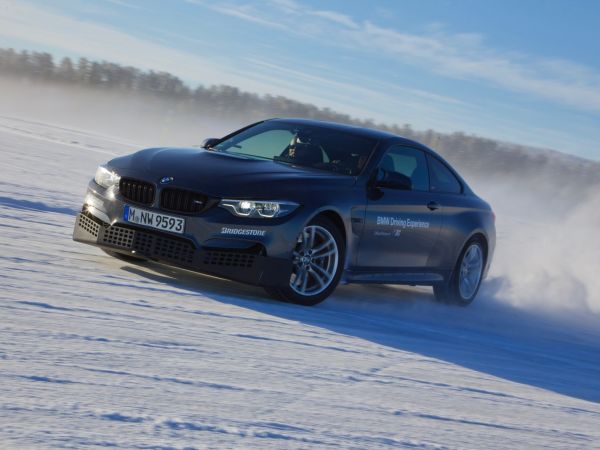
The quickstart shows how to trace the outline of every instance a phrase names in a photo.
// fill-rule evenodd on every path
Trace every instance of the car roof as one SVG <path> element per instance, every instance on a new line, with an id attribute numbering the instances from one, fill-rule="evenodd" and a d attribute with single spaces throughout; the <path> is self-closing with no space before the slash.
<path id="1" fill-rule="evenodd" d="M 367 138 L 374 139 L 385 144 L 398 144 L 416 147 L 434 155 L 446 165 L 461 182 L 463 186 L 464 192 L 473 194 L 473 192 L 468 184 L 465 180 L 454 168 L 451 164 L 435 151 L 424 145 L 418 142 L 389 132 L 363 127 L 333 122 L 296 118 L 273 118 L 266 121 L 276 121 L 285 123 L 316 126 L 349 133 Z"/>
<path id="2" fill-rule="evenodd" d="M 299 118 L 275 118 L 273 119 L 269 119 L 269 121 L 281 122 L 295 124 L 316 126 L 349 133 L 367 138 L 374 139 L 381 141 L 392 141 L 418 147 L 430 151 L 429 148 L 418 142 L 392 133 L 380 130 L 341 123 Z"/>

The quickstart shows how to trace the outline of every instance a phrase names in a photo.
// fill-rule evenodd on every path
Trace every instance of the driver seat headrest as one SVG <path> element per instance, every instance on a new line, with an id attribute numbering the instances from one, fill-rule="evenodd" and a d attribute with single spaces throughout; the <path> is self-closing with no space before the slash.
<path id="1" fill-rule="evenodd" d="M 301 143 L 297 142 L 294 146 L 289 148 L 288 154 L 290 159 L 304 165 L 312 165 L 324 162 L 323 161 L 322 152 L 321 148 L 317 145 L 310 143 Z"/>

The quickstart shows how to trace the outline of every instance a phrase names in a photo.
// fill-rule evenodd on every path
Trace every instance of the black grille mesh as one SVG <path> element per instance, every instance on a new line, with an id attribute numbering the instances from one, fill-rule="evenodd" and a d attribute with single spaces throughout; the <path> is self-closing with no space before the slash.
<path id="1" fill-rule="evenodd" d="M 221 266 L 244 269 L 251 269 L 254 265 L 259 252 L 255 252 L 218 249 L 213 250 L 205 249 L 200 252 L 201 259 L 195 263 L 195 256 L 198 251 L 193 243 L 186 239 L 175 237 L 160 233 L 116 225 L 110 226 L 101 226 L 90 218 L 80 213 L 79 218 L 79 225 L 93 235 L 99 237 L 99 243 L 124 250 L 133 250 L 147 257 L 176 262 L 188 266 L 194 266 L 199 263 L 206 266 Z"/>
<path id="2" fill-rule="evenodd" d="M 186 264 L 192 264 L 195 251 L 194 245 L 189 241 L 159 234 L 119 226 L 117 225 L 105 228 L 102 237 L 102 243 L 107 245 L 130 250 L 135 250 L 141 254 L 160 259 L 164 259 Z"/>
<path id="3" fill-rule="evenodd" d="M 78 214 L 78 222 L 79 226 L 89 233 L 95 238 L 99 236 L 100 225 L 92 219 L 84 214 Z"/>
<path id="4" fill-rule="evenodd" d="M 144 181 L 127 178 L 121 178 L 119 185 L 119 189 L 122 196 L 133 202 L 141 204 L 150 205 L 153 203 L 155 194 L 155 188 L 153 184 Z"/>
<path id="5" fill-rule="evenodd" d="M 202 194 L 187 190 L 175 188 L 164 188 L 161 193 L 161 208 L 164 210 L 186 213 L 197 213 L 203 210 L 207 201 L 207 197 Z"/>
<path id="6" fill-rule="evenodd" d="M 114 246 L 128 249 L 132 247 L 135 232 L 130 229 L 117 226 L 107 227 L 104 231 L 103 238 L 104 243 Z"/>
<path id="7" fill-rule="evenodd" d="M 192 264 L 194 256 L 195 250 L 194 246 L 189 242 L 156 234 L 153 234 L 140 231 L 136 231 L 133 248 L 141 253 L 161 259 L 166 259 L 188 264 Z"/>
<path id="8" fill-rule="evenodd" d="M 251 268 L 255 262 L 256 255 L 248 253 L 243 253 L 227 251 L 211 251 L 209 250 L 204 253 L 203 263 L 208 265 L 225 266 L 245 268 Z"/>

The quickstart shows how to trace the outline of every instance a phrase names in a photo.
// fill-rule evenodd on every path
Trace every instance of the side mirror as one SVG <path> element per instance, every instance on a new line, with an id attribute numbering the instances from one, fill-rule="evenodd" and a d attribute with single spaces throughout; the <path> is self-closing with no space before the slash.
<path id="1" fill-rule="evenodd" d="M 220 141 L 220 139 L 216 138 L 206 138 L 202 143 L 201 147 L 206 149 L 210 149 Z"/>
<path id="2" fill-rule="evenodd" d="M 395 172 L 388 171 L 384 169 L 378 169 L 376 174 L 374 186 L 382 188 L 387 188 L 401 190 L 412 190 L 412 182 L 411 178 L 399 173 Z"/>

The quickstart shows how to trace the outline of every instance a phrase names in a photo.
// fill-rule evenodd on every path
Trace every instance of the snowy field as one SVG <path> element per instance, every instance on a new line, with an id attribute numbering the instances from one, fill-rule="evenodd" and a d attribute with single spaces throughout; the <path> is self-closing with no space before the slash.
<path id="1" fill-rule="evenodd" d="M 341 286 L 329 301 L 310 309 L 267 300 L 261 289 L 171 269 L 152 263 L 133 265 L 108 257 L 98 249 L 71 241 L 74 216 L 80 207 L 86 185 L 98 163 L 138 148 L 138 144 L 63 126 L 4 117 L 0 123 L 0 448 L 95 448 L 357 448 L 600 448 L 600 312 L 588 306 L 571 313 L 545 311 L 543 302 L 514 301 L 519 292 L 510 292 L 510 302 L 501 296 L 510 271 L 501 250 L 519 246 L 509 241 L 511 221 L 499 219 L 499 260 L 479 299 L 467 309 L 434 304 L 429 289 Z"/>

